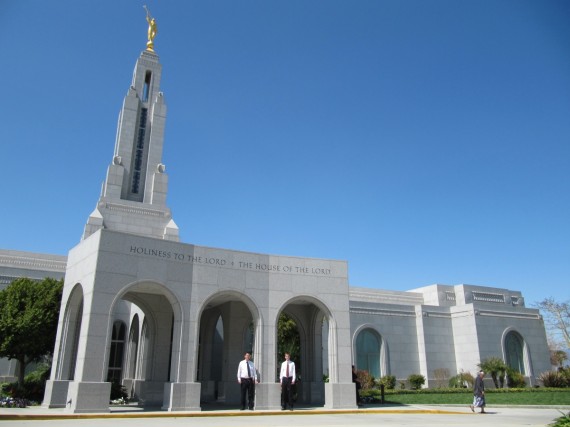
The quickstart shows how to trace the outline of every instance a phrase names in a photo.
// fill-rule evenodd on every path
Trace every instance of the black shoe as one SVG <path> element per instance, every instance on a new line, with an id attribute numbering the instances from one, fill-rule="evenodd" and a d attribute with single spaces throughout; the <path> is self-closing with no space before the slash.
<path id="1" fill-rule="evenodd" d="M 287 408 L 283 407 L 282 406 L 281 410 L 285 410 Z"/>
<path id="2" fill-rule="evenodd" d="M 245 409 L 245 407 L 243 407 L 239 410 L 244 411 Z"/>

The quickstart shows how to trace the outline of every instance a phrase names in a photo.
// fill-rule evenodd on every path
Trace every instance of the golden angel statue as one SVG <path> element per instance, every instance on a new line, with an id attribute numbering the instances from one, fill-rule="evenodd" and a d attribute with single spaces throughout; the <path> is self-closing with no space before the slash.
<path id="1" fill-rule="evenodd" d="M 146 18 L 147 21 L 149 26 L 148 27 L 148 33 L 147 50 L 153 52 L 154 50 L 154 38 L 156 37 L 157 31 L 157 25 L 155 19 L 151 15 L 149 10 L 146 5 L 144 6 L 143 6 L 147 13 Z"/>

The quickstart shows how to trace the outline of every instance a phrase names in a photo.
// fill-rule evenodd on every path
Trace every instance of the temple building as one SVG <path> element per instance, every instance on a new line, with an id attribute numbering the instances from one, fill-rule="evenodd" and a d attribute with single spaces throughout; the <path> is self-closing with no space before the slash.
<path id="1" fill-rule="evenodd" d="M 165 99 L 160 89 L 162 66 L 151 42 L 136 61 L 133 78 L 120 111 L 116 141 L 98 202 L 86 222 L 81 241 L 65 257 L 4 250 L 0 250 L 0 287 L 6 287 L 15 277 L 65 277 L 61 308 L 50 379 L 47 383 L 43 406 L 74 412 L 108 412 L 111 382 L 120 382 L 141 405 L 172 411 L 200 410 L 203 403 L 218 402 L 237 406 L 241 394 L 236 378 L 237 367 L 245 352 L 250 350 L 261 380 L 256 386 L 256 409 L 280 409 L 279 367 L 284 355 L 277 354 L 278 320 L 283 312 L 295 321 L 300 335 L 300 353 L 291 355 L 299 368 L 298 403 L 329 408 L 356 408 L 355 388 L 351 375 L 351 364 L 377 378 L 391 374 L 403 383 L 410 374 L 422 374 L 428 387 L 436 385 L 438 371 L 446 370 L 452 376 L 463 371 L 475 372 L 483 358 L 498 357 L 523 374 L 528 384 L 535 385 L 537 375 L 551 368 L 544 324 L 538 310 L 525 307 L 524 298 L 519 291 L 468 285 L 431 285 L 404 292 L 350 286 L 347 261 L 243 252 L 238 250 L 199 246 L 179 241 L 179 230 L 167 205 L 168 177 L 162 159 L 166 113 Z M 0 362 L 0 377 L 6 379 L 14 376 L 16 362 L 4 360 Z"/>

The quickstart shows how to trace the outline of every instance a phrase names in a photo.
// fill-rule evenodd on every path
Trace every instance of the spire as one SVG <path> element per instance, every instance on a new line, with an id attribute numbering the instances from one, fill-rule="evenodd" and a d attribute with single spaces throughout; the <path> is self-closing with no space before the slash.
<path id="1" fill-rule="evenodd" d="M 156 31 L 154 17 L 149 23 L 149 37 L 146 50 L 142 52 L 136 63 L 131 86 L 126 94 L 119 116 L 116 143 L 112 162 L 108 167 L 107 174 L 97 206 L 89 218 L 84 231 L 83 240 L 101 228 L 175 241 L 179 241 L 178 228 L 172 219 L 170 210 L 166 205 L 168 179 L 162 159 L 163 139 L 166 115 L 166 106 L 163 95 L 160 91 L 160 82 L 162 67 L 156 54 L 153 49 L 153 41 Z M 154 31 L 151 38 L 151 21 L 154 22 Z M 147 8 L 147 21 L 150 15 Z"/>

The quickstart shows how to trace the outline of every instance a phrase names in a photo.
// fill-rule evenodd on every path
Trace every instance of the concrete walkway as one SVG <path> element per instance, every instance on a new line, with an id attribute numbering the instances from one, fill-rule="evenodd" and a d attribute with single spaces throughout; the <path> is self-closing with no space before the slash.
<path id="1" fill-rule="evenodd" d="M 488 414 L 473 414 L 467 406 L 397 405 L 371 405 L 357 410 L 328 410 L 321 408 L 301 408 L 294 411 L 237 411 L 233 409 L 217 409 L 192 412 L 172 412 L 143 410 L 135 407 L 112 407 L 110 413 L 100 414 L 70 414 L 61 409 L 47 409 L 40 407 L 31 407 L 23 409 L 9 408 L 0 408 L 0 422 L 2 426 L 33 427 L 100 427 L 120 425 L 126 427 L 151 427 L 198 426 L 203 427 L 242 426 L 301 427 L 348 426 L 352 427 L 365 426 L 457 426 L 466 427 L 486 425 L 499 425 L 503 427 L 518 426 L 546 426 L 561 415 L 570 411 L 570 406 L 554 407 L 487 407 Z"/>

